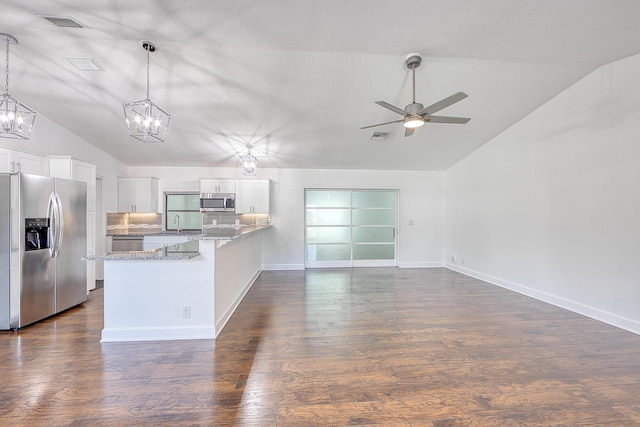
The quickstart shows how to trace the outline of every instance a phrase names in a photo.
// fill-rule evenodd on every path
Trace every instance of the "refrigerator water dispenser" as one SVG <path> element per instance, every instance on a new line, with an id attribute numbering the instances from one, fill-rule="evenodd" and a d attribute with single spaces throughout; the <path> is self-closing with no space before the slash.
<path id="1" fill-rule="evenodd" d="M 25 251 L 28 251 L 42 249 L 46 249 L 50 247 L 49 240 L 49 218 L 25 218 Z"/>

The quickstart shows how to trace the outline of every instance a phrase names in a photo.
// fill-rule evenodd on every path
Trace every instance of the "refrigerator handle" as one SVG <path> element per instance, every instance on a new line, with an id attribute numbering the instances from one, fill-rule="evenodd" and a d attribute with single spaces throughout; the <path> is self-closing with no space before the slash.
<path id="1" fill-rule="evenodd" d="M 55 208 L 55 204 L 54 193 L 50 193 L 47 210 L 47 216 L 50 220 L 50 225 L 48 230 L 49 252 L 51 258 L 55 257 L 54 253 L 57 237 L 56 229 L 57 225 Z"/>
<path id="2" fill-rule="evenodd" d="M 63 243 L 64 235 L 64 214 L 61 200 L 58 194 L 56 192 L 55 196 L 56 202 L 56 208 L 58 212 L 58 223 L 57 240 L 55 252 L 55 257 L 58 257 Z"/>

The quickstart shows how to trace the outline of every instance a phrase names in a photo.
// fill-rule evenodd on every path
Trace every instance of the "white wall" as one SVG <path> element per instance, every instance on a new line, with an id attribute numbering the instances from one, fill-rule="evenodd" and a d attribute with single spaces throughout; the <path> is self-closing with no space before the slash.
<path id="1" fill-rule="evenodd" d="M 102 203 L 105 212 L 117 212 L 117 176 L 127 176 L 127 166 L 94 146 L 41 114 L 37 114 L 30 139 L 25 141 L 5 138 L 0 138 L 0 146 L 6 148 L 43 156 L 52 155 L 64 155 L 73 157 L 96 165 L 97 175 L 103 177 L 103 198 Z"/>
<path id="2" fill-rule="evenodd" d="M 640 190 L 640 166 L 640 54 L 599 68 L 447 171 L 445 178 L 445 259 L 449 267 L 573 310 L 640 334 Z"/>
<path id="3" fill-rule="evenodd" d="M 404 267 L 418 267 L 441 266 L 443 261 L 442 255 L 443 239 L 442 233 L 443 215 L 443 172 L 338 170 L 265 169 L 258 168 L 256 179 L 269 179 L 273 181 L 271 199 L 271 221 L 274 227 L 264 233 L 263 244 L 265 248 L 264 269 L 304 269 L 304 188 L 379 188 L 400 190 L 399 219 L 399 266 Z M 199 178 L 244 178 L 237 168 L 139 167 L 131 167 L 128 172 L 132 176 L 151 176 L 160 178 L 160 191 L 198 191 Z M 409 226 L 409 220 L 413 220 L 415 225 Z"/>

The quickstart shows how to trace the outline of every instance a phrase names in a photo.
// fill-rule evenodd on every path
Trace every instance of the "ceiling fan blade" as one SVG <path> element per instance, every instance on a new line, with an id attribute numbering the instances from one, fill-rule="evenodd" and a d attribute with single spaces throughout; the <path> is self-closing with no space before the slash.
<path id="1" fill-rule="evenodd" d="M 426 122 L 435 123 L 439 123 L 460 124 L 465 124 L 470 121 L 470 118 L 457 117 L 443 116 L 429 116 L 424 118 Z"/>
<path id="2" fill-rule="evenodd" d="M 380 126 L 390 124 L 403 122 L 404 120 L 405 119 L 401 119 L 399 120 L 393 121 L 376 124 L 363 127 L 359 128 L 361 129 L 365 129 Z"/>
<path id="3" fill-rule="evenodd" d="M 405 137 L 407 137 L 413 135 L 415 128 L 405 128 Z"/>
<path id="4" fill-rule="evenodd" d="M 458 92 L 454 94 L 422 109 L 415 113 L 418 115 L 430 115 L 439 111 L 469 96 L 463 92 Z"/>
<path id="5" fill-rule="evenodd" d="M 376 101 L 375 103 L 383 107 L 388 109 L 401 115 L 406 116 L 407 114 L 404 110 L 387 103 L 383 101 Z"/>

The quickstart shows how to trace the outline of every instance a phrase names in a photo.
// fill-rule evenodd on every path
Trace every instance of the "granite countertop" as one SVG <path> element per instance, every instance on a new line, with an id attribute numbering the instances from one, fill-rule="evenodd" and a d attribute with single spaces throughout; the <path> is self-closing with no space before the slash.
<path id="1" fill-rule="evenodd" d="M 189 240 L 232 240 L 244 236 L 253 232 L 266 229 L 272 226 L 269 224 L 261 224 L 257 225 L 236 225 L 214 226 L 205 226 L 201 234 L 189 236 Z"/>
<path id="2" fill-rule="evenodd" d="M 83 260 L 90 261 L 112 261 L 135 260 L 188 260 L 196 257 L 200 255 L 199 250 L 199 243 L 196 239 L 182 243 L 167 245 L 161 248 L 145 251 L 133 251 L 111 252 L 103 256 L 91 256 L 83 258 Z"/>
<path id="3" fill-rule="evenodd" d="M 188 237 L 188 241 L 178 244 L 171 244 L 157 249 L 145 251 L 133 251 L 111 252 L 103 256 L 92 256 L 84 257 L 83 260 L 90 261 L 113 261 L 136 260 L 186 260 L 194 258 L 200 255 L 199 248 L 199 240 L 215 240 L 219 247 L 235 239 L 241 238 L 251 233 L 269 228 L 271 224 L 262 224 L 260 225 L 218 226 L 207 227 L 201 232 L 197 232 L 188 234 L 184 233 Z M 174 232 L 168 232 L 167 235 L 178 235 Z M 153 235 L 158 235 L 161 233 L 153 233 Z"/>
<path id="4" fill-rule="evenodd" d="M 124 236 L 133 237 L 156 236 L 191 236 L 203 234 L 201 230 L 192 230 L 180 231 L 180 234 L 176 231 L 167 231 L 151 229 L 137 229 L 139 230 L 124 232 L 123 230 L 119 230 L 115 233 L 107 234 L 107 236 L 118 237 Z"/>

